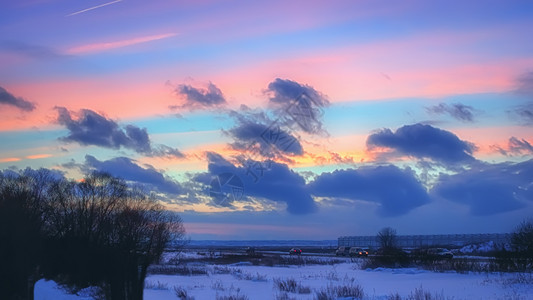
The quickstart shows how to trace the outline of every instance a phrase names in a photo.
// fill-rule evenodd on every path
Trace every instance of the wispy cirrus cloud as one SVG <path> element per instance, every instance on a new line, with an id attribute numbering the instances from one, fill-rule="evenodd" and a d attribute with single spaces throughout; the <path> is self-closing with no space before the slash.
<path id="1" fill-rule="evenodd" d="M 165 33 L 163 34 L 158 34 L 139 37 L 123 40 L 107 42 L 90 44 L 74 47 L 67 50 L 67 54 L 81 54 L 101 52 L 135 45 L 164 39 L 176 36 L 178 33 Z"/>

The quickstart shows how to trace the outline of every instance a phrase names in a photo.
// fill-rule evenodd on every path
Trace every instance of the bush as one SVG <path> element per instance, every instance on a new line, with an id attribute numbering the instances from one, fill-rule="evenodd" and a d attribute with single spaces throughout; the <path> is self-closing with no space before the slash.
<path id="1" fill-rule="evenodd" d="M 176 286 L 174 286 L 174 292 L 177 298 L 181 300 L 194 300 L 194 297 L 188 295 L 188 294 L 187 290 L 182 287 Z"/>
<path id="2" fill-rule="evenodd" d="M 382 267 L 391 268 L 407 267 L 411 265 L 411 260 L 408 254 L 404 252 L 400 249 L 393 248 L 389 248 L 389 249 L 381 254 L 376 255 L 372 257 L 365 259 L 361 266 L 362 269 Z"/>
<path id="3" fill-rule="evenodd" d="M 332 300 L 345 297 L 348 298 L 359 299 L 363 299 L 364 295 L 363 289 L 360 285 L 353 283 L 349 284 L 336 286 L 330 285 L 326 288 L 319 291 L 315 294 L 315 300 Z"/>
<path id="4" fill-rule="evenodd" d="M 208 275 L 208 271 L 206 267 L 201 267 L 199 266 L 195 267 L 191 266 L 161 265 L 152 265 L 148 267 L 147 272 L 148 274 L 171 275 L 183 275 L 187 276 L 200 275 Z"/>
<path id="5" fill-rule="evenodd" d="M 249 298 L 245 295 L 236 294 L 234 295 L 221 295 L 223 296 L 218 295 L 216 296 L 216 300 L 248 300 Z"/>
<path id="6" fill-rule="evenodd" d="M 523 253 L 512 251 L 508 251 L 503 249 L 495 253 L 495 258 L 490 264 L 490 270 L 497 272 L 527 272 L 533 270 L 533 259 L 523 255 Z"/>
<path id="7" fill-rule="evenodd" d="M 519 225 L 517 227 L 511 236 L 511 245 L 514 251 L 518 253 L 523 257 L 525 257 L 533 259 L 533 221 L 532 219 L 524 221 Z"/>
<path id="8" fill-rule="evenodd" d="M 289 293 L 283 292 L 282 293 L 275 296 L 275 300 L 298 300 L 296 299 L 297 298 L 291 297 L 287 294 Z"/>
<path id="9" fill-rule="evenodd" d="M 429 291 L 425 291 L 422 287 L 418 288 L 417 288 L 406 297 L 402 298 L 398 293 L 392 294 L 387 297 L 387 300 L 438 300 L 442 300 L 447 299 L 441 294 L 433 294 Z"/>
<path id="10" fill-rule="evenodd" d="M 409 300 L 443 300 L 446 298 L 441 294 L 431 294 L 431 292 L 423 290 L 422 286 L 421 288 L 417 288 L 412 292 L 410 294 L 406 299 Z"/>
<path id="11" fill-rule="evenodd" d="M 159 281 L 155 282 L 151 281 L 146 281 L 144 285 L 145 290 L 146 289 L 159 290 L 168 290 L 168 288 L 169 288 L 167 283 L 164 283 Z"/>
<path id="12" fill-rule="evenodd" d="M 276 288 L 283 292 L 288 292 L 302 294 L 308 294 L 312 293 L 310 287 L 306 286 L 302 286 L 300 282 L 298 282 L 293 278 L 282 279 L 278 278 L 274 278 L 273 281 Z"/>

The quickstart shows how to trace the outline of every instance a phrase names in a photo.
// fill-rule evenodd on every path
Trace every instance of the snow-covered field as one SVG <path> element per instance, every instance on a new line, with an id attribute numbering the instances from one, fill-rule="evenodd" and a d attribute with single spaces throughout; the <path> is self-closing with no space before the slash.
<path id="1" fill-rule="evenodd" d="M 364 299 L 390 299 L 392 295 L 400 295 L 403 299 L 420 291 L 429 292 L 436 299 L 533 299 L 533 274 L 474 273 L 460 274 L 454 272 L 438 273 L 414 268 L 400 269 L 386 269 L 382 268 L 361 270 L 359 262 L 348 262 L 332 265 L 280 266 L 254 266 L 246 262 L 229 265 L 196 265 L 195 268 L 204 268 L 207 274 L 201 275 L 151 275 L 147 277 L 144 291 L 145 299 L 179 299 L 176 295 L 176 290 L 184 291 L 192 299 L 215 299 L 227 296 L 245 295 L 249 299 L 315 299 L 317 293 L 329 287 L 342 286 L 360 286 L 364 293 Z M 61 291 L 53 282 L 41 280 L 36 284 L 35 299 L 90 299 L 87 295 L 73 296 Z M 281 292 L 276 282 L 286 283 L 293 279 L 297 284 L 299 292 Z"/>

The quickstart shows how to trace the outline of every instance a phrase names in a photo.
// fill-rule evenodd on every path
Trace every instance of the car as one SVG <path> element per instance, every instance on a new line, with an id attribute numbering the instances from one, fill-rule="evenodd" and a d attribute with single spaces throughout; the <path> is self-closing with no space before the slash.
<path id="1" fill-rule="evenodd" d="M 297 248 L 292 248 L 289 252 L 290 255 L 301 255 L 302 251 L 301 249 Z"/>
<path id="2" fill-rule="evenodd" d="M 247 247 L 246 250 L 247 255 L 251 255 L 249 256 L 255 255 L 255 248 L 253 247 Z"/>
<path id="3" fill-rule="evenodd" d="M 338 256 L 344 256 L 348 254 L 348 250 L 347 247 L 341 246 L 335 251 L 335 255 Z"/>
<path id="4" fill-rule="evenodd" d="M 427 250 L 428 255 L 438 257 L 440 258 L 451 259 L 453 258 L 453 253 L 451 253 L 448 249 L 442 248 L 432 248 Z"/>
<path id="5" fill-rule="evenodd" d="M 368 252 L 361 248 L 353 247 L 351 247 L 349 251 L 349 255 L 353 257 L 364 257 L 368 256 Z"/>

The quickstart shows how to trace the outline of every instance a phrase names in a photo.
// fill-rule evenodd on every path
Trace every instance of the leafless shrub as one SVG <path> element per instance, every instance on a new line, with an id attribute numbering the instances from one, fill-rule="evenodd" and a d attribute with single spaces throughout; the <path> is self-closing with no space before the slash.
<path id="1" fill-rule="evenodd" d="M 311 291 L 310 287 L 301 285 L 301 283 L 296 281 L 294 278 L 280 279 L 282 278 L 275 278 L 273 279 L 274 285 L 278 290 L 279 290 L 283 292 L 288 292 L 302 294 L 309 294 L 312 292 Z"/>
<path id="2" fill-rule="evenodd" d="M 421 287 L 419 288 L 415 288 L 415 290 L 409 294 L 409 296 L 405 299 L 410 300 L 445 300 L 445 297 L 441 294 L 431 294 L 431 292 L 427 291 L 426 291 Z"/>
<path id="3" fill-rule="evenodd" d="M 240 275 L 239 279 L 245 280 L 256 281 L 267 281 L 267 276 L 263 274 L 258 273 L 258 272 L 255 274 L 248 273 L 246 272 L 242 272 Z"/>
<path id="4" fill-rule="evenodd" d="M 394 294 L 392 294 L 387 297 L 387 300 L 402 300 L 402 298 L 397 292 Z"/>
<path id="5" fill-rule="evenodd" d="M 191 266 L 171 265 L 153 265 L 149 266 L 147 270 L 148 274 L 172 275 L 183 275 L 187 276 L 200 275 L 209 275 L 206 267 Z"/>
<path id="6" fill-rule="evenodd" d="M 504 286 L 508 286 L 512 285 L 519 284 L 533 285 L 533 274 L 531 273 L 516 273 L 511 277 L 506 279 L 502 282 Z"/>
<path id="7" fill-rule="evenodd" d="M 281 292 L 281 293 L 276 295 L 275 298 L 277 300 L 297 300 L 297 298 L 292 297 L 291 298 L 287 292 Z"/>
<path id="8" fill-rule="evenodd" d="M 215 267 L 214 265 L 213 273 L 216 274 L 232 274 L 236 272 L 240 272 L 241 270 L 237 268 L 234 268 L 223 265 L 222 266 L 218 265 L 216 265 Z"/>
<path id="9" fill-rule="evenodd" d="M 167 283 L 161 282 L 159 281 L 155 282 L 151 281 L 147 280 L 149 281 L 145 281 L 144 287 L 145 289 L 158 290 L 168 290 L 169 288 Z"/>
<path id="10" fill-rule="evenodd" d="M 187 290 L 182 287 L 176 286 L 175 285 L 173 289 L 177 298 L 181 300 L 194 300 L 194 297 L 188 295 L 188 294 Z"/>
<path id="11" fill-rule="evenodd" d="M 355 283 L 341 285 L 333 286 L 335 285 L 330 285 L 326 288 L 316 292 L 315 297 L 316 300 L 332 300 L 340 298 L 345 297 L 356 299 L 361 299 L 364 297 L 364 293 L 363 289 L 360 285 Z"/>
<path id="12" fill-rule="evenodd" d="M 250 299 L 245 295 L 242 295 L 238 293 L 237 294 L 231 295 L 218 295 L 216 296 L 216 300 L 246 300 Z"/>
<path id="13" fill-rule="evenodd" d="M 225 289 L 222 281 L 220 280 L 216 280 L 216 281 L 212 283 L 212 284 L 211 288 L 217 291 L 224 291 Z"/>

